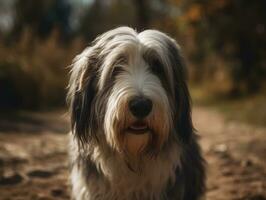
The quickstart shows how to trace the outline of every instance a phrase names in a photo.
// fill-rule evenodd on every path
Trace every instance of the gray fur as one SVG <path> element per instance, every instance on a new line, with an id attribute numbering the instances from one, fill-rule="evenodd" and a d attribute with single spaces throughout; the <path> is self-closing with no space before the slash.
<path id="1" fill-rule="evenodd" d="M 204 163 L 193 127 L 191 117 L 189 92 L 186 83 L 187 76 L 186 68 L 181 55 L 179 47 L 173 39 L 163 33 L 153 30 L 149 30 L 139 33 L 128 27 L 121 27 L 110 31 L 100 36 L 86 49 L 79 55 L 75 59 L 72 66 L 68 97 L 71 116 L 72 130 L 70 134 L 70 155 L 72 198 L 76 200 L 187 200 L 198 200 L 203 197 L 205 190 L 205 172 Z M 123 143 L 123 124 L 133 121 L 123 104 L 132 96 L 139 93 L 146 95 L 159 103 L 151 115 L 150 124 L 156 129 L 151 138 L 146 151 L 135 158 L 130 156 L 124 148 Z M 126 77 L 131 77 L 130 66 L 139 65 L 135 68 L 136 73 L 145 73 L 142 78 L 137 76 L 140 82 L 144 81 L 143 89 L 136 89 L 128 82 Z M 122 87 L 123 91 L 128 92 L 125 97 L 121 96 L 117 89 Z M 122 114 L 124 122 L 118 120 L 113 116 Z M 115 103 L 118 107 L 112 114 L 111 107 Z M 115 99 L 118 94 L 120 99 Z"/>

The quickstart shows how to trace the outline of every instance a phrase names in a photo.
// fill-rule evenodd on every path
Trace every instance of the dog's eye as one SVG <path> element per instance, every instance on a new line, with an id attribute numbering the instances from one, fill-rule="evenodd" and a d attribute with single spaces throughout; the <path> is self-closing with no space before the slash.
<path id="1" fill-rule="evenodd" d="M 122 66 L 118 66 L 120 65 L 116 66 L 113 68 L 111 76 L 114 77 L 121 73 L 122 71 L 123 73 L 123 69 Z"/>
<path id="2" fill-rule="evenodd" d="M 151 62 L 151 71 L 155 74 L 159 76 L 163 76 L 164 75 L 164 71 L 162 63 L 158 60 L 157 59 Z"/>

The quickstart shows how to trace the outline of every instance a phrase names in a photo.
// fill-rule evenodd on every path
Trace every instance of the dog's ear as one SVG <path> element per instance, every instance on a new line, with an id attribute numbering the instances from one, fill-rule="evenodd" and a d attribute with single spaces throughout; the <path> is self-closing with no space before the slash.
<path id="1" fill-rule="evenodd" d="M 174 88 L 174 94 L 175 114 L 175 127 L 180 139 L 184 142 L 188 142 L 194 130 L 191 117 L 191 101 L 189 92 L 187 84 L 187 69 L 183 58 L 180 51 L 181 51 L 180 48 L 177 43 L 173 40 L 170 40 L 172 41 L 168 43 L 168 48 L 171 62 L 173 70 L 173 74 L 174 82 L 173 80 Z"/>
<path id="2" fill-rule="evenodd" d="M 75 58 L 72 65 L 71 74 L 69 83 L 68 100 L 69 105 L 70 109 L 71 119 L 71 128 L 74 135 L 78 140 L 81 145 L 89 141 L 94 136 L 95 132 L 96 128 L 97 124 L 95 118 L 95 111 L 93 108 L 96 92 L 96 86 L 97 82 L 96 78 L 97 64 L 97 54 L 93 48 L 94 47 L 90 47 L 85 49 L 82 53 Z"/>

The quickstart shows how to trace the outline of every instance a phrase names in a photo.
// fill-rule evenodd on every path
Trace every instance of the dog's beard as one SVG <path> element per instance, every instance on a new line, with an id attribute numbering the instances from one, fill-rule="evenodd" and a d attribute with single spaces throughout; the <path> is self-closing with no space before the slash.
<path id="1" fill-rule="evenodd" d="M 128 102 L 131 97 L 132 99 L 133 93 L 128 92 L 126 88 L 118 88 L 114 87 L 107 103 L 107 107 L 104 125 L 107 143 L 125 159 L 132 168 L 135 168 L 145 159 L 155 158 L 167 140 L 172 126 L 172 118 L 168 99 L 166 94 L 160 86 L 159 88 L 160 92 L 153 91 L 156 96 L 152 96 L 153 102 L 153 108 L 151 113 L 143 120 L 139 120 L 132 116 L 128 107 Z"/>

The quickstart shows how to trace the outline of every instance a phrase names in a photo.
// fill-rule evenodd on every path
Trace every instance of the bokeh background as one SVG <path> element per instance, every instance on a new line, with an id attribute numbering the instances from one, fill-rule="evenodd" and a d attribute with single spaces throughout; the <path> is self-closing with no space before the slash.
<path id="1" fill-rule="evenodd" d="M 66 147 L 61 147 L 60 137 L 64 142 L 66 136 L 62 134 L 68 131 L 67 117 L 62 120 L 59 116 L 66 111 L 65 104 L 66 89 L 69 76 L 69 66 L 74 56 L 80 52 L 98 35 L 110 29 L 120 26 L 130 26 L 139 31 L 149 28 L 158 29 L 167 33 L 176 39 L 183 49 L 189 72 L 189 85 L 195 110 L 196 127 L 199 131 L 210 133 L 202 136 L 207 138 L 208 148 L 204 150 L 205 154 L 210 153 L 211 159 L 218 158 L 210 169 L 216 169 L 219 162 L 219 155 L 228 156 L 228 149 L 232 150 L 232 154 L 242 152 L 241 158 L 232 160 L 240 164 L 232 167 L 229 171 L 234 168 L 249 167 L 259 160 L 260 170 L 258 176 L 266 180 L 265 163 L 263 158 L 266 154 L 265 146 L 266 104 L 266 0 L 260 0 L 0 0 L 0 145 L 0 186 L 7 187 L 23 183 L 26 191 L 29 186 L 23 178 L 40 177 L 51 177 L 39 169 L 32 174 L 20 161 L 13 162 L 18 156 L 17 151 L 24 151 L 25 162 L 34 166 L 35 156 L 47 154 L 56 159 L 66 160 Z M 234 186 L 235 191 L 228 191 L 234 197 L 228 196 L 224 199 L 245 199 L 262 200 L 266 198 L 261 191 L 266 191 L 265 181 L 255 180 L 256 188 L 247 194 L 237 194 L 240 189 Z M 68 192 L 61 188 L 53 188 L 47 192 L 57 198 L 67 198 Z M 38 195 L 43 193 L 42 186 L 38 189 L 38 182 L 36 191 L 32 188 L 32 195 L 21 199 L 39 199 Z M 20 190 L 13 189 L 14 196 L 6 194 L 6 198 L 14 199 L 21 196 Z M 216 141 L 217 136 L 230 132 L 226 139 Z M 52 151 L 40 151 L 40 144 Z M 51 133 L 50 141 L 56 145 L 44 143 Z M 234 144 L 227 143 L 231 136 L 234 140 Z M 250 159 L 246 160 L 249 152 L 253 152 Z M 211 185 L 209 189 L 216 191 L 216 186 Z M 231 176 L 233 172 L 224 172 L 226 176 Z M 60 179 L 54 179 L 61 181 L 65 182 L 66 178 Z M 25 137 L 34 139 L 23 141 Z M 35 141 L 36 133 L 40 139 Z M 38 155 L 33 154 L 32 151 L 38 151 Z M 55 152 L 59 153 L 59 157 L 54 156 Z M 36 166 L 45 165 L 37 162 Z M 49 167 L 53 161 L 48 160 Z M 252 170 L 250 177 L 255 176 Z M 35 147 L 29 148 L 35 142 Z M 211 175 L 213 181 L 215 176 Z"/>
<path id="2" fill-rule="evenodd" d="M 1 0 L 0 5 L 0 91 L 0 107 L 4 109 L 16 109 L 20 108 L 35 109 L 64 105 L 65 90 L 68 78 L 68 66 L 75 55 L 91 42 L 96 36 L 110 29 L 123 25 L 131 26 L 139 31 L 149 28 L 159 29 L 166 32 L 176 39 L 183 48 L 189 66 L 191 86 L 205 86 L 209 94 L 225 97 L 238 98 L 260 93 L 265 87 L 266 63 L 266 29 L 265 25 L 266 17 L 266 4 L 264 0 L 251 1 L 247 0 L 156 0 L 152 1 L 144 0 L 96 0 Z"/>

